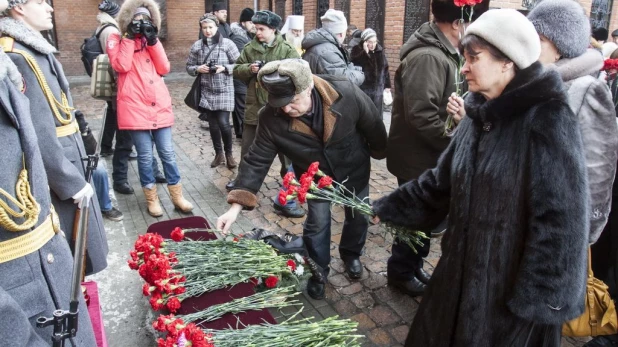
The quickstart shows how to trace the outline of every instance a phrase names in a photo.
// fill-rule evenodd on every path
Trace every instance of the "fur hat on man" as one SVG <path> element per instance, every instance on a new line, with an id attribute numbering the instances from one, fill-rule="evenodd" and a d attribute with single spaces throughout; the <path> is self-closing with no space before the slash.
<path id="1" fill-rule="evenodd" d="M 8 0 L 8 7 L 1 13 L 0 14 L 5 15 L 7 15 L 9 10 L 21 4 L 25 4 L 28 0 Z"/>
<path id="2" fill-rule="evenodd" d="M 511 60 L 518 68 L 523 69 L 528 67 L 538 60 L 541 50 L 539 37 L 532 23 L 521 13 L 513 9 L 493 9 L 486 12 L 470 25 L 466 31 L 466 35 L 475 35 L 480 37 L 494 46 Z"/>
<path id="3" fill-rule="evenodd" d="M 532 11 L 528 14 L 528 18 L 533 24 L 538 34 L 545 37 L 555 45 L 560 55 L 565 58 L 573 58 L 585 53 L 589 45 L 590 25 L 584 9 L 579 3 L 574 0 L 543 0 L 537 4 Z"/>
<path id="4" fill-rule="evenodd" d="M 259 70 L 257 78 L 261 85 L 268 93 L 268 104 L 274 107 L 282 107 L 290 103 L 294 96 L 302 92 L 311 86 L 313 82 L 311 70 L 308 63 L 302 59 L 283 59 L 285 60 L 274 61 L 267 63 Z"/>
<path id="5" fill-rule="evenodd" d="M 344 14 L 342 11 L 335 10 L 330 8 L 320 19 L 322 24 L 322 27 L 327 30 L 334 34 L 346 33 L 348 24 Z"/>
<path id="6" fill-rule="evenodd" d="M 361 39 L 364 43 L 365 42 L 374 37 L 378 37 L 377 36 L 376 32 L 372 29 L 370 28 L 366 28 L 361 34 Z"/>
<path id="7" fill-rule="evenodd" d="M 270 11 L 266 10 L 256 11 L 251 20 L 254 24 L 258 24 L 265 25 L 273 29 L 278 29 L 280 25 L 282 20 L 280 16 Z"/>
<path id="8" fill-rule="evenodd" d="M 253 9 L 249 8 L 244 8 L 241 12 L 239 20 L 239 23 L 250 21 L 251 21 L 255 13 Z"/>
<path id="9" fill-rule="evenodd" d="M 212 11 L 214 12 L 218 11 L 227 10 L 227 7 L 225 2 L 216 2 L 213 4 L 213 8 Z"/>
<path id="10" fill-rule="evenodd" d="M 104 0 L 99 4 L 98 8 L 99 10 L 108 14 L 112 17 L 116 17 L 120 10 L 120 6 L 117 4 L 108 0 Z"/>
<path id="11" fill-rule="evenodd" d="M 210 21 L 214 23 L 216 25 L 214 26 L 219 26 L 219 21 L 217 17 L 213 14 L 209 13 L 207 13 L 202 16 L 199 21 L 200 24 L 206 21 Z"/>
<path id="12" fill-rule="evenodd" d="M 601 41 L 605 41 L 608 39 L 608 35 L 609 33 L 607 29 L 602 27 L 597 27 L 592 30 L 592 35 L 596 40 Z"/>

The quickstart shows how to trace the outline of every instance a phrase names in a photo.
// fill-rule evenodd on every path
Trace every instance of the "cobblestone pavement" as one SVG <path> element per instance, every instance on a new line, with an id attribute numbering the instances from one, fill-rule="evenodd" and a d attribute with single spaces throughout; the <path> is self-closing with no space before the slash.
<path id="1" fill-rule="evenodd" d="M 304 309 L 301 316 L 320 318 L 337 315 L 357 321 L 359 332 L 366 335 L 363 346 L 398 346 L 403 345 L 421 298 L 412 298 L 402 294 L 386 285 L 386 262 L 390 254 L 392 238 L 383 236 L 378 224 L 370 226 L 364 253 L 361 260 L 365 268 L 361 280 L 352 280 L 346 274 L 337 249 L 344 219 L 344 210 L 339 207 L 333 207 L 332 219 L 331 264 L 332 269 L 326 291 L 326 300 L 316 301 L 303 294 Z M 129 272 L 125 262 L 129 249 L 139 233 L 144 233 L 149 225 L 156 222 L 186 216 L 175 211 L 164 185 L 158 185 L 158 192 L 165 212 L 162 218 L 153 218 L 147 214 L 145 200 L 137 176 L 137 162 L 130 163 L 129 183 L 136 189 L 133 195 L 115 195 L 117 206 L 126 215 L 122 224 L 106 221 L 111 251 L 109 269 L 95 277 L 101 288 L 105 322 L 110 346 L 128 346 L 127 336 L 134 336 L 136 346 L 150 346 L 154 342 L 149 324 L 153 319 L 146 300 L 141 298 L 138 276 Z M 167 82 L 172 96 L 176 122 L 172 132 L 186 198 L 196 206 L 192 214 L 205 217 L 211 224 L 227 209 L 225 184 L 236 175 L 236 169 L 230 170 L 223 166 L 211 168 L 209 164 L 215 156 L 208 131 L 201 128 L 196 113 L 183 104 L 183 100 L 191 85 L 191 80 L 181 78 Z M 286 231 L 301 236 L 304 218 L 289 219 L 276 214 L 272 206 L 272 200 L 279 188 L 279 161 L 275 160 L 258 195 L 259 207 L 249 212 L 244 212 L 235 225 L 235 233 L 242 233 L 258 227 L 282 233 Z M 88 86 L 72 87 L 75 106 L 83 111 L 95 131 L 99 130 L 104 103 L 88 97 Z M 372 161 L 370 188 L 370 198 L 375 199 L 387 194 L 397 186 L 395 177 L 387 171 L 385 161 Z M 433 239 L 430 253 L 426 260 L 426 268 L 430 273 L 438 262 L 440 255 L 439 240 Z M 562 347 L 582 346 L 585 340 L 564 339 Z M 293 310 L 284 310 L 273 314 L 280 320 L 285 319 Z M 234 157 L 239 160 L 240 140 L 234 140 Z M 390 115 L 385 112 L 385 122 L 388 130 Z M 108 168 L 112 168 L 110 156 L 105 161 Z"/>

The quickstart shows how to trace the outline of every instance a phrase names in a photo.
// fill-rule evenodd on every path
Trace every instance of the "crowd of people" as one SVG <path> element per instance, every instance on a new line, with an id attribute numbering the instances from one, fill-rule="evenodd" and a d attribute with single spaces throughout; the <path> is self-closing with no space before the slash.
<path id="1" fill-rule="evenodd" d="M 423 296 L 405 346 L 560 346 L 562 324 L 583 314 L 589 253 L 595 276 L 606 283 L 613 298 L 618 297 L 615 178 L 618 163 L 617 70 L 604 69 L 604 59 L 618 58 L 618 47 L 603 28 L 591 28 L 586 12 L 576 0 L 542 0 L 526 15 L 511 9 L 489 9 L 489 0 L 461 7 L 449 0 L 434 0 L 431 4 L 432 20 L 420 26 L 401 46 L 399 66 L 391 80 L 388 61 L 375 29 L 349 25 L 342 11 L 330 9 L 320 18 L 320 28 L 305 33 L 304 16 L 288 16 L 285 20 L 269 10 L 242 9 L 238 21 L 228 24 L 226 4 L 215 3 L 211 12 L 195 19 L 200 28 L 197 41 L 187 50 L 186 71 L 200 84 L 199 119 L 211 135 L 215 156 L 210 166 L 237 169 L 237 175 L 227 186 L 230 209 L 219 217 L 215 226 L 227 234 L 241 211 L 258 207 L 257 194 L 276 156 L 281 161 L 281 174 L 304 171 L 317 160 L 321 170 L 364 200 L 370 194 L 371 159 L 386 159 L 387 170 L 397 178 L 399 188 L 372 203 L 375 214 L 371 221 L 418 231 L 426 236 L 415 249 L 395 237 L 387 267 L 388 285 L 412 297 Z M 36 318 L 67 307 L 76 216 L 82 209 L 89 209 L 86 275 L 106 269 L 108 248 L 102 217 L 120 222 L 123 213 L 112 206 L 105 167 L 92 168 L 92 183 L 81 158 L 94 154 L 97 144 L 81 112 L 74 109 L 69 86 L 53 47 L 40 33 L 53 27 L 51 5 L 39 0 L 0 0 L 0 133 L 5 144 L 0 189 L 0 341 L 15 341 L 15 345 L 48 346 L 53 328 L 36 328 Z M 101 154 L 112 155 L 112 188 L 123 195 L 135 193 L 127 179 L 128 162 L 135 147 L 140 182 L 150 216 L 163 216 L 156 183 L 166 183 L 174 207 L 184 213 L 192 212 L 193 205 L 185 199 L 174 149 L 172 100 L 163 78 L 171 66 L 159 37 L 162 16 L 156 0 L 125 0 L 121 6 L 110 0 L 100 2 L 96 34 L 117 78 L 117 97 L 107 102 Z M 306 210 L 292 199 L 283 205 L 274 197 L 274 210 L 289 218 L 305 217 L 302 240 L 321 273 L 308 280 L 307 294 L 316 300 L 324 299 L 331 258 L 331 203 L 308 199 Z M 361 259 L 370 219 L 346 206 L 339 252 L 349 279 L 361 279 L 364 268 Z M 79 346 L 96 346 L 83 300 L 76 340 Z M 441 237 L 442 255 L 432 275 L 423 268 L 432 237 Z M 617 336 L 602 336 L 587 343 L 588 347 L 618 345 Z M 386 129 L 383 120 L 384 99 L 393 96 L 391 127 Z M 240 154 L 233 155 L 233 136 L 242 141 Z M 155 148 L 163 169 L 160 173 Z"/>

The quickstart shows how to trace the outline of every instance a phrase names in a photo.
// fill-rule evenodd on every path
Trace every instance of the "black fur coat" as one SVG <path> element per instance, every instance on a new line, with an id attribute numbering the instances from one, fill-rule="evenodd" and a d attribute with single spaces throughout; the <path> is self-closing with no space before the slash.
<path id="1" fill-rule="evenodd" d="M 586 169 L 578 120 L 570 109 L 559 75 L 536 64 L 519 72 L 498 98 L 487 101 L 480 95 L 472 93 L 466 101 L 468 116 L 461 123 L 449 146 L 439 159 L 438 166 L 373 204 L 381 221 L 416 229 L 431 229 L 449 214 L 449 228 L 442 240 L 442 254 L 409 333 L 406 346 L 431 347 L 469 347 L 525 346 L 525 339 L 532 326 L 555 325 L 558 330 L 560 324 L 581 314 L 583 310 L 585 286 L 589 214 Z"/>

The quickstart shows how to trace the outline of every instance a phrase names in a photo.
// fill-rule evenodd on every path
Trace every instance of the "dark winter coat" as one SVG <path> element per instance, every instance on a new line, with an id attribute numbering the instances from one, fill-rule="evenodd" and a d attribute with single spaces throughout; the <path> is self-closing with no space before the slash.
<path id="1" fill-rule="evenodd" d="M 234 88 L 232 74 L 235 61 L 239 58 L 239 52 L 233 42 L 217 33 L 212 39 L 211 47 L 202 40 L 196 41 L 191 48 L 189 56 L 187 60 L 186 67 L 187 72 L 193 76 L 198 76 L 197 68 L 203 64 L 207 64 L 212 61 L 217 65 L 225 66 L 226 70 L 220 73 L 209 73 L 200 75 L 201 91 L 200 107 L 213 111 L 234 111 Z"/>
<path id="2" fill-rule="evenodd" d="M 360 66 L 363 70 L 365 77 L 363 84 L 360 87 L 372 100 L 380 112 L 383 105 L 383 93 L 385 88 L 391 88 L 388 62 L 382 46 L 378 44 L 373 52 L 366 53 L 363 47 L 364 41 L 361 42 L 352 48 L 351 60 L 356 66 Z"/>
<path id="3" fill-rule="evenodd" d="M 392 119 L 389 134 L 387 161 L 387 169 L 394 175 L 405 180 L 418 178 L 422 172 L 435 166 L 438 158 L 449 142 L 449 138 L 444 135 L 445 122 L 448 116 L 446 109 L 448 98 L 455 90 L 455 79 L 459 56 L 456 50 L 436 25 L 432 22 L 423 24 L 402 47 L 400 53 L 401 62 L 395 74 L 393 96 Z"/>
<path id="4" fill-rule="evenodd" d="M 262 88 L 258 88 L 257 83 L 257 74 L 250 71 L 250 65 L 257 61 L 262 61 L 266 63 L 272 61 L 290 58 L 300 58 L 295 48 L 282 38 L 278 32 L 272 46 L 264 46 L 256 37 L 245 46 L 236 62 L 234 69 L 233 76 L 243 82 L 248 86 L 247 90 L 245 115 L 244 124 L 258 125 L 258 111 L 266 104 L 268 93 Z"/>
<path id="5" fill-rule="evenodd" d="M 0 345 L 9 346 L 50 347 L 53 327 L 36 328 L 35 320 L 41 316 L 51 317 L 53 312 L 58 309 L 69 310 L 72 259 L 71 252 L 62 234 L 58 233 L 54 236 L 38 250 L 19 258 L 0 263 L 0 334 Z M 21 84 L 21 79 L 15 66 L 7 56 L 0 49 L 0 137 L 2 141 L 0 180 L 0 188 L 15 198 L 15 186 L 21 170 L 26 167 L 32 195 L 41 208 L 36 226 L 41 225 L 50 214 L 51 201 L 48 182 L 35 130 L 32 123 L 28 100 L 14 84 Z M 82 299 L 80 303 L 79 328 L 75 341 L 77 346 L 96 346 L 91 324 L 85 304 Z M 30 230 L 18 232 L 9 231 L 0 225 L 0 242 L 6 242 L 28 234 Z M 18 224 L 23 221 L 14 219 Z"/>
<path id="6" fill-rule="evenodd" d="M 237 48 L 240 54 L 244 48 L 244 46 L 252 40 L 254 36 L 254 34 L 248 32 L 241 24 L 237 23 L 232 23 L 230 26 L 232 32 L 229 39 L 233 41 Z M 244 82 L 237 78 L 234 78 L 234 94 L 247 94 L 247 86 Z"/>
<path id="7" fill-rule="evenodd" d="M 295 172 L 300 173 L 305 172 L 311 163 L 316 161 L 320 162 L 320 169 L 337 181 L 344 182 L 346 186 L 357 191 L 364 189 L 368 185 L 370 170 L 370 156 L 379 159 L 383 158 L 386 145 L 386 130 L 376 108 L 368 97 L 357 87 L 342 76 L 313 76 L 315 87 L 322 100 L 324 130 L 322 138 L 318 138 L 314 131 L 300 119 L 290 117 L 267 105 L 260 112 L 260 119 L 255 140 L 248 153 L 243 157 L 235 184 L 235 188 L 228 196 L 228 203 L 238 203 L 249 208 L 255 207 L 257 203 L 256 195 L 276 155 L 280 153 L 289 158 L 294 165 Z"/>
<path id="8" fill-rule="evenodd" d="M 442 254 L 411 327 L 406 346 L 431 347 L 468 347 L 523 346 L 531 323 L 558 325 L 583 313 L 589 222 L 588 186 L 585 159 L 578 119 L 570 109 L 560 77 L 555 71 L 545 70 L 538 62 L 518 73 L 498 98 L 487 101 L 479 94 L 472 93 L 466 101 L 467 117 L 458 125 L 458 129 L 450 144 L 440 158 L 437 166 L 373 204 L 381 221 L 424 231 L 436 226 L 448 215 L 448 229 L 442 239 Z M 533 343 L 529 346 L 540 346 L 533 335 Z"/>
<path id="9" fill-rule="evenodd" d="M 347 51 L 340 45 L 334 35 L 329 31 L 323 28 L 318 28 L 307 33 L 301 44 L 302 48 L 305 52 L 302 58 L 308 62 L 313 74 L 324 74 L 344 76 L 356 85 L 360 86 L 364 81 L 364 75 L 360 67 L 354 65 L 350 62 Z"/>
<path id="10" fill-rule="evenodd" d="M 54 115 L 33 70 L 23 56 L 15 53 L 8 53 L 9 56 L 23 76 L 25 87 L 25 95 L 29 99 L 32 118 L 49 183 L 52 202 L 59 215 L 62 228 L 68 235 L 72 234 L 77 206 L 71 197 L 80 191 L 87 183 L 84 177 L 85 169 L 81 158 L 86 156 L 81 135 L 77 132 L 69 136 L 57 137 L 55 128 L 61 125 Z M 0 19 L 0 32 L 15 39 L 13 48 L 25 51 L 33 57 L 41 69 L 46 81 L 56 100 L 60 100 L 63 91 L 72 107 L 72 102 L 69 86 L 61 65 L 55 57 L 56 49 L 46 41 L 41 34 L 26 27 L 22 22 L 7 17 Z M 87 274 L 96 273 L 106 268 L 107 264 L 108 245 L 96 192 L 91 201 L 88 224 L 87 265 Z"/>
<path id="11" fill-rule="evenodd" d="M 571 108 L 579 120 L 582 133 L 588 171 L 590 193 L 591 195 L 590 243 L 596 243 L 608 220 L 611 207 L 612 196 L 611 192 L 616 170 L 616 165 L 618 158 L 618 128 L 616 122 L 616 115 L 610 91 L 607 84 L 590 75 L 598 73 L 603 65 L 603 56 L 593 49 L 589 49 L 586 53 L 572 59 L 562 58 L 556 64 L 556 69 L 561 76 L 566 87 Z"/>

